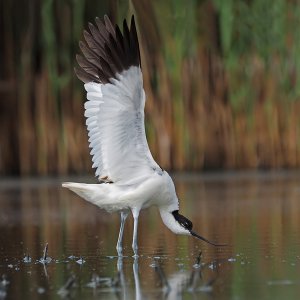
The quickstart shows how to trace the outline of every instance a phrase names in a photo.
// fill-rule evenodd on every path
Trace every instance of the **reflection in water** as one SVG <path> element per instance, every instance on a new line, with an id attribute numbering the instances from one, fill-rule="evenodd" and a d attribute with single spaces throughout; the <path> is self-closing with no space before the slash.
<path id="1" fill-rule="evenodd" d="M 124 230 L 124 256 L 121 260 L 114 256 L 119 226 L 119 215 L 110 215 L 83 201 L 75 195 L 63 191 L 60 187 L 61 180 L 45 181 L 0 181 L 0 292 L 7 299 L 28 299 L 44 297 L 51 298 L 71 296 L 75 299 L 103 298 L 108 299 L 174 299 L 189 298 L 242 299 L 265 298 L 275 299 L 288 298 L 296 298 L 300 291 L 298 276 L 300 269 L 300 243 L 298 238 L 300 230 L 300 198 L 299 177 L 297 173 L 275 175 L 236 175 L 199 177 L 195 176 L 177 178 L 178 195 L 181 200 L 181 211 L 193 221 L 195 230 L 208 238 L 217 242 L 227 242 L 230 246 L 223 248 L 215 248 L 188 237 L 178 237 L 169 232 L 161 222 L 156 209 L 151 209 L 141 213 L 139 233 L 140 256 L 137 261 L 132 258 L 131 240 L 132 220 L 127 223 Z M 49 245 L 47 257 L 51 257 L 52 261 L 41 261 L 46 243 Z M 202 249 L 201 260 L 199 254 Z"/>
<path id="2" fill-rule="evenodd" d="M 133 266 L 134 281 L 135 285 L 135 299 L 138 300 L 142 299 L 141 286 L 140 288 L 139 272 L 138 259 L 135 255 Z"/>
<path id="3" fill-rule="evenodd" d="M 198 291 L 205 292 L 211 292 L 213 283 L 215 282 L 216 276 L 209 280 L 208 282 L 201 285 L 199 283 L 202 278 L 202 272 L 209 264 L 200 264 L 199 267 L 195 267 L 188 271 L 180 270 L 171 274 L 167 277 L 160 261 L 155 259 L 153 266 L 160 280 L 160 288 L 156 288 L 156 296 L 158 300 L 159 298 L 166 299 L 181 299 L 184 291 L 196 295 Z M 88 285 L 94 289 L 94 295 L 99 295 L 99 293 L 103 292 L 103 285 L 105 282 L 105 286 L 110 288 L 112 292 L 116 294 L 118 299 L 133 299 L 133 295 L 127 291 L 127 286 L 129 281 L 124 274 L 123 265 L 124 257 L 118 257 L 117 264 L 117 273 L 114 278 L 106 278 L 108 277 L 101 278 L 94 274 L 92 280 Z M 134 256 L 132 266 L 134 279 L 133 289 L 135 293 L 134 298 L 135 300 L 145 299 L 140 283 L 139 266 L 139 258 L 135 257 Z M 65 286 L 63 287 L 64 293 L 67 294 Z"/>

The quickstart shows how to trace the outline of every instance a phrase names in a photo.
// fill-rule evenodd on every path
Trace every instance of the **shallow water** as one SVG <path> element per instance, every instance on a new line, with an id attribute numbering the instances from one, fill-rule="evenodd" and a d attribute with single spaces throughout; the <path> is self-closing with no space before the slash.
<path id="1" fill-rule="evenodd" d="M 125 227 L 124 246 L 124 259 L 117 259 L 115 247 L 119 226 L 119 216 L 108 214 L 85 202 L 67 190 L 63 190 L 60 186 L 61 179 L 12 180 L 2 179 L 0 183 L 0 299 L 59 299 L 63 298 L 82 299 L 159 299 L 296 299 L 300 293 L 300 202 L 300 172 L 288 173 L 235 173 L 196 175 L 175 175 L 178 196 L 181 200 L 181 212 L 193 221 L 195 230 L 210 240 L 220 243 L 227 243 L 228 247 L 216 248 L 190 237 L 176 236 L 165 228 L 156 209 L 152 208 L 141 212 L 139 227 L 139 259 L 132 258 L 131 242 L 133 225 L 129 217 Z M 48 258 L 47 262 L 39 261 L 48 242 Z"/>

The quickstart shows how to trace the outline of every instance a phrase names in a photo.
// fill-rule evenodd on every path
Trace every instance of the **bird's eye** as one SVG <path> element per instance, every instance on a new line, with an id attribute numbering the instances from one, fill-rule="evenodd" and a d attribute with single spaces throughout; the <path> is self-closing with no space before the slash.
<path id="1" fill-rule="evenodd" d="M 189 230 L 191 230 L 193 225 L 192 226 L 192 222 L 190 220 L 186 219 L 185 219 L 182 224 L 182 226 Z"/>

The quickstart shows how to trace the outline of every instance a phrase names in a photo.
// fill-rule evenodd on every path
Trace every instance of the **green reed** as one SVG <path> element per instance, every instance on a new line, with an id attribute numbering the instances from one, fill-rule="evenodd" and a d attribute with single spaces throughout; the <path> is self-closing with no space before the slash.
<path id="1" fill-rule="evenodd" d="M 147 96 L 146 115 L 146 129 L 151 150 L 163 168 L 182 170 L 195 170 L 217 168 L 299 168 L 299 115 L 300 35 L 297 29 L 300 24 L 300 9 L 296 3 L 281 0 L 227 1 L 184 1 L 178 0 L 158 1 L 134 0 L 130 1 L 48 0 L 34 2 L 9 0 L 0 4 L 1 25 L 0 30 L 3 41 L 0 50 L 1 69 L 0 96 L 3 104 L 1 117 L 0 174 L 50 174 L 81 173 L 90 170 L 91 165 L 83 114 L 84 93 L 82 85 L 73 74 L 79 39 L 83 39 L 82 31 L 94 17 L 109 14 L 113 20 L 121 24 L 123 17 L 129 18 L 133 12 L 136 16 L 140 38 L 144 81 Z"/>

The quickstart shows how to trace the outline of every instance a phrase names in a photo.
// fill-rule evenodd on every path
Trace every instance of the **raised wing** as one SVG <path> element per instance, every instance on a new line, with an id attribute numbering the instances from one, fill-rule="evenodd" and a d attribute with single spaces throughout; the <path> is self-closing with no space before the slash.
<path id="1" fill-rule="evenodd" d="M 133 16 L 129 30 L 125 19 L 123 23 L 123 35 L 118 26 L 114 27 L 106 15 L 103 23 L 96 17 L 97 29 L 94 25 L 89 24 L 90 33 L 84 30 L 84 35 L 87 45 L 80 41 L 80 47 L 84 56 L 77 55 L 77 60 L 80 67 L 75 69 L 78 78 L 84 82 L 88 100 L 85 104 L 85 110 L 86 122 L 89 134 L 89 140 L 93 164 L 100 181 L 111 182 L 122 184 L 136 183 L 155 172 L 161 173 L 161 169 L 153 159 L 146 140 L 144 124 L 144 116 L 145 94 L 143 88 L 143 82 L 140 64 L 140 57 L 138 39 Z"/>

